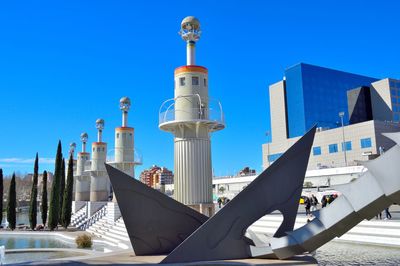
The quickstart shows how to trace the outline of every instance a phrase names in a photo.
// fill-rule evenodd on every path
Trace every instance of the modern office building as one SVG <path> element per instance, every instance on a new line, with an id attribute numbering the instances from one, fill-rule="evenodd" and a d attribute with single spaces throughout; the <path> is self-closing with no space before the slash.
<path id="1" fill-rule="evenodd" d="M 373 78 L 306 64 L 300 63 L 285 70 L 285 79 L 269 86 L 271 129 L 271 142 L 263 145 L 263 167 L 267 167 L 272 163 L 313 126 L 317 125 L 318 129 L 309 163 L 308 169 L 314 169 L 358 165 L 358 161 L 369 160 L 395 144 L 380 134 L 384 132 L 400 131 L 399 123 L 400 99 L 400 81 L 388 78 L 380 80 Z"/>

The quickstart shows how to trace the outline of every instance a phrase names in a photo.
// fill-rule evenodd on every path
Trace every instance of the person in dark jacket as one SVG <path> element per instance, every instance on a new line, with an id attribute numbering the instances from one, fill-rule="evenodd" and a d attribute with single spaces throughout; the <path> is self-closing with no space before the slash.
<path id="1" fill-rule="evenodd" d="M 304 203 L 305 207 L 306 213 L 307 216 L 311 214 L 310 210 L 311 206 L 311 199 L 309 197 L 305 197 Z"/>

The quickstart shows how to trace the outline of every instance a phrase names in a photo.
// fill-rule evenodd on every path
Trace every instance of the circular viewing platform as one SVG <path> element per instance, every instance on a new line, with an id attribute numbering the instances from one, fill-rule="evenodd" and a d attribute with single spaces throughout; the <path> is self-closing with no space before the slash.
<path id="1" fill-rule="evenodd" d="M 208 127 L 210 132 L 213 132 L 221 130 L 225 128 L 225 124 L 224 115 L 220 102 L 216 100 L 210 101 L 209 106 L 205 107 L 178 109 L 175 108 L 175 99 L 170 99 L 165 101 L 160 108 L 159 115 L 159 128 L 165 131 L 172 132 L 181 124 L 202 124 Z"/>

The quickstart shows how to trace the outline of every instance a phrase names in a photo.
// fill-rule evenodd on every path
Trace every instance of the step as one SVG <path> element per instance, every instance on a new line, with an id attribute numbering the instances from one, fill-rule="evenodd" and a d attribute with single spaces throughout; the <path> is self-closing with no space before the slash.
<path id="1" fill-rule="evenodd" d="M 131 240 L 129 238 L 126 234 L 125 236 L 121 235 L 107 233 L 105 236 L 114 238 L 115 239 L 116 239 L 128 242 Z"/>
<path id="2" fill-rule="evenodd" d="M 119 231 L 114 229 L 113 227 L 112 230 L 111 228 L 108 232 L 107 230 L 107 235 L 116 235 L 124 237 L 129 239 L 128 233 L 126 231 L 124 232 Z"/>

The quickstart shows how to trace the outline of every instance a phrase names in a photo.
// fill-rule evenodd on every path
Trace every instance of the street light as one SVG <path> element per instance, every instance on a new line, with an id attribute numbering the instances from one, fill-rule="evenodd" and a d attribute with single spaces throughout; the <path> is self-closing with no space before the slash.
<path id="1" fill-rule="evenodd" d="M 271 166 L 270 165 L 269 156 L 269 141 L 270 131 L 268 131 L 270 130 L 266 131 L 265 136 L 266 134 L 267 141 L 266 146 L 267 144 L 267 162 L 268 166 L 267 167 Z"/>
<path id="2" fill-rule="evenodd" d="M 344 118 L 344 112 L 339 112 L 339 114 L 338 114 L 341 119 L 342 133 L 342 141 L 343 139 L 342 145 L 342 149 L 344 153 L 344 156 L 345 166 L 347 166 L 347 158 L 346 151 L 347 149 L 345 140 L 344 125 L 343 116 Z"/>

